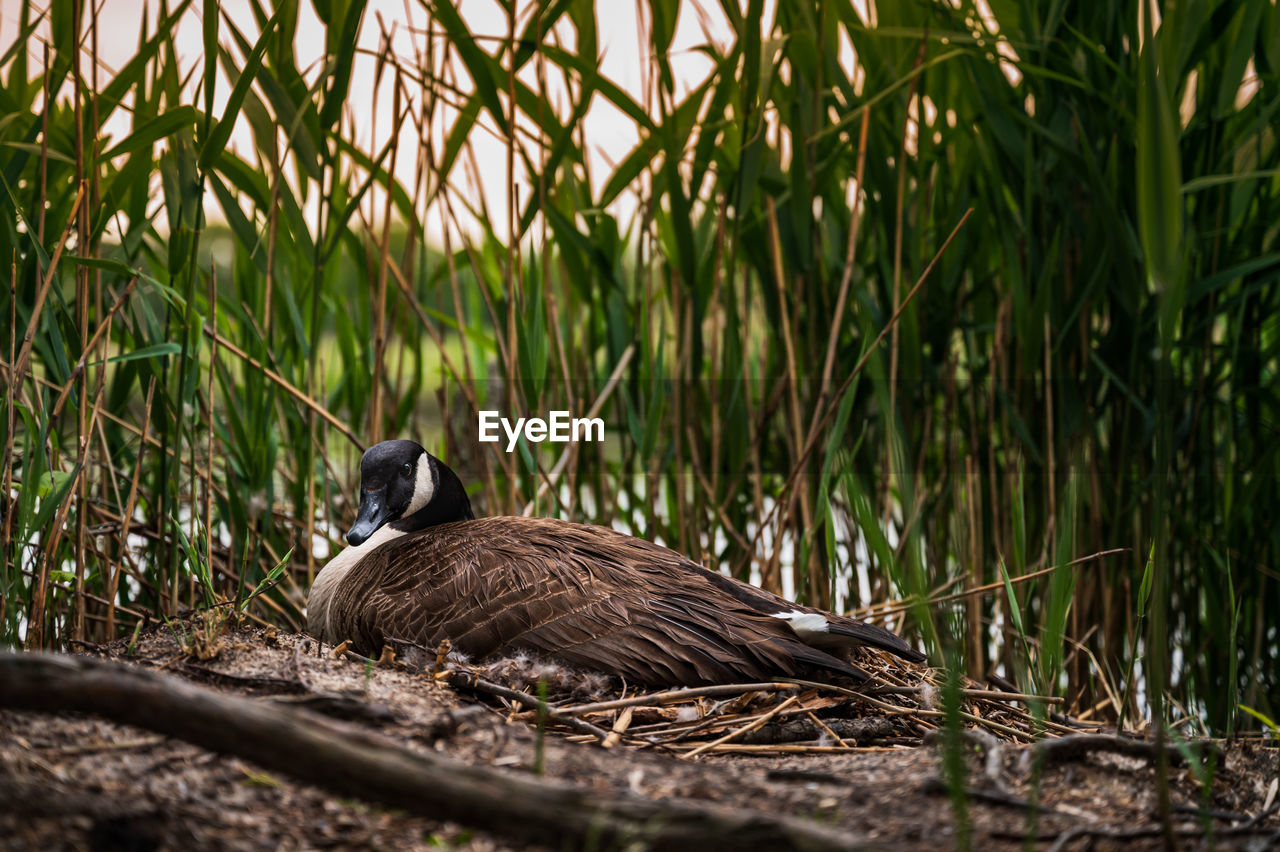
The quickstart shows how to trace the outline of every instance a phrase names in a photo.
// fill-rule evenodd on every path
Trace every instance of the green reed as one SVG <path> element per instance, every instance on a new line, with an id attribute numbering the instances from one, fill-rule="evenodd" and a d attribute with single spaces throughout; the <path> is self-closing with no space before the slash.
<path id="1" fill-rule="evenodd" d="M 1071 711 L 1117 721 L 1144 677 L 1159 716 L 1165 694 L 1215 731 L 1234 725 L 1237 701 L 1274 716 L 1277 535 L 1277 368 L 1280 12 L 1265 0 L 1164 7 L 1158 33 L 1140 4 L 990 3 L 992 22 L 969 3 L 880 4 L 870 27 L 847 0 L 784 5 L 767 21 L 760 1 L 719 4 L 734 35 L 702 48 L 713 72 L 684 86 L 670 47 L 689 5 L 644 2 L 644 93 L 630 94 L 600 71 L 601 41 L 592 4 L 538 0 L 513 10 L 505 38 L 473 39 L 456 2 L 423 2 L 429 25 L 411 54 L 359 50 L 356 35 L 383 25 L 357 1 L 253 3 L 254 27 L 239 27 L 212 3 L 184 0 L 142 21 L 134 58 L 116 70 L 96 63 L 94 7 L 55 2 L 46 19 L 28 2 L 0 37 L 0 266 L 6 269 L 3 414 L 4 560 L 0 575 L 4 642 L 39 647 L 128 635 L 138 622 L 251 591 L 250 617 L 297 628 L 309 582 L 350 518 L 358 450 L 387 436 L 421 436 L 471 482 L 481 511 L 546 513 L 631 527 L 708 563 L 824 606 L 893 602 L 891 619 L 941 660 L 950 648 L 977 679 L 999 670 L 1026 686 L 1067 696 Z M 595 404 L 610 429 L 604 447 L 540 444 L 509 454 L 475 442 L 475 409 L 583 414 Z M 465 184 L 502 180 L 477 162 L 476 139 L 496 132 L 522 177 L 507 221 L 483 211 Z M 603 102 L 631 121 L 640 142 L 616 164 L 593 159 L 583 117 Z M 366 151 L 348 117 L 375 100 L 351 86 L 361 62 L 378 69 L 376 86 L 396 93 Z M 324 22 L 326 60 L 303 66 L 293 40 L 303 12 Z M 178 56 L 175 27 L 199 19 L 204 56 Z M 425 222 L 444 221 L 445 240 L 426 240 Z M 854 560 L 863 558 L 871 599 L 862 596 Z M 127 134 L 106 135 L 112 116 L 127 116 Z M 278 584 L 265 578 L 293 550 Z M 252 145 L 228 144 L 245 127 Z"/>

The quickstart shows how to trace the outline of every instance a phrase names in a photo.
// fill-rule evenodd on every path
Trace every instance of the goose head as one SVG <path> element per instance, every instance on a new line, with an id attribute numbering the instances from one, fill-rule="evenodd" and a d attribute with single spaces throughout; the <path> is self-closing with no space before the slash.
<path id="1" fill-rule="evenodd" d="M 379 443 L 367 450 L 362 457 L 360 499 L 356 521 L 346 535 L 348 544 L 357 546 L 369 539 L 378 529 L 388 524 L 400 532 L 410 532 L 449 522 L 475 519 L 466 492 L 456 474 L 416 442 L 409 440 L 391 440 Z"/>

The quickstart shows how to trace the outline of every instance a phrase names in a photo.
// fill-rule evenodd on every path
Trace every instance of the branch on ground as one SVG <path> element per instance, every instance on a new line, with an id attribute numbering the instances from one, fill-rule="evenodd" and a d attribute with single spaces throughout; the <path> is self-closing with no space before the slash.
<path id="1" fill-rule="evenodd" d="M 1047 764 L 1081 758 L 1092 752 L 1107 752 L 1155 760 L 1158 748 L 1154 741 L 1107 733 L 1080 733 L 1040 741 L 1033 747 L 1035 755 Z M 1184 745 L 1202 760 L 1210 753 L 1214 753 L 1220 766 L 1224 759 L 1223 751 L 1210 740 L 1192 740 Z M 1164 746 L 1170 762 L 1176 764 L 1185 762 L 1185 754 L 1179 745 L 1167 742 Z"/>
<path id="2" fill-rule="evenodd" d="M 638 797 L 602 797 L 555 779 L 527 777 L 462 763 L 434 754 L 413 752 L 389 737 L 291 708 L 225 694 L 170 676 L 115 662 L 53 654 L 4 653 L 0 655 L 0 708 L 36 712 L 83 712 L 175 737 L 215 752 L 233 755 L 331 792 L 397 808 L 429 818 L 453 822 L 503 837 L 561 846 L 606 848 L 639 842 L 653 849 L 715 848 L 719 849 L 846 850 L 866 846 L 850 834 L 789 817 L 678 802 L 656 802 Z"/>

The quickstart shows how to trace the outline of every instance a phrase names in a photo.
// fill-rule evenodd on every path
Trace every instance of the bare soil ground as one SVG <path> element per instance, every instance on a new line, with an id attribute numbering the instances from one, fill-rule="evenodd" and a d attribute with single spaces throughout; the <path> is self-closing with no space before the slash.
<path id="1" fill-rule="evenodd" d="M 757 719 L 784 700 L 777 694 L 634 709 L 628 730 L 611 749 L 555 725 L 540 736 L 531 714 L 398 666 L 372 666 L 332 655 L 307 637 L 254 628 L 234 629 L 193 644 L 198 628 L 158 628 L 135 639 L 88 652 L 183 676 L 217 689 L 336 715 L 393 737 L 407 749 L 441 752 L 463 762 L 532 775 L 541 759 L 544 773 L 604 795 L 673 800 L 783 814 L 832 826 L 879 848 L 926 849 L 954 847 L 959 839 L 956 813 L 940 779 L 940 752 L 920 735 L 926 725 L 849 698 L 839 703 L 808 692 L 769 720 L 776 738 L 786 738 L 784 723 L 814 725 L 819 740 L 760 745 L 760 733 L 737 735 L 738 751 L 687 752 L 743 725 L 713 724 L 718 713 Z M 266 771 L 242 758 L 211 753 L 183 742 L 85 716 L 0 712 L 0 847 L 8 849 L 273 849 L 378 848 L 536 849 L 486 832 L 486 826 L 428 820 L 359 800 L 337 798 L 301 779 Z M 1027 744 L 984 737 L 985 748 L 969 748 L 966 805 L 973 849 L 1021 849 L 1030 835 L 1036 848 L 1072 849 L 1155 848 L 1162 845 L 1154 764 L 1149 759 L 1090 751 L 1046 764 L 1036 783 Z M 1277 751 L 1253 740 L 1221 745 L 1225 759 L 1206 791 L 1188 766 L 1171 767 L 1173 828 L 1186 848 L 1262 849 L 1280 847 L 1280 804 L 1276 804 Z M 616 724 L 620 710 L 585 717 L 604 730 Z M 818 711 L 794 713 L 797 703 Z"/>

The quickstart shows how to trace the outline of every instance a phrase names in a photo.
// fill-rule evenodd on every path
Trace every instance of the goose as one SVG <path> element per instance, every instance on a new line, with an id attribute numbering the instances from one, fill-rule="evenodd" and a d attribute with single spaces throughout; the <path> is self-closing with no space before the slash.
<path id="1" fill-rule="evenodd" d="M 471 660 L 524 652 L 581 670 L 616 676 L 644 686 L 690 686 L 761 681 L 781 676 L 865 679 L 866 673 L 854 665 L 846 649 L 869 645 L 916 663 L 926 658 L 896 635 L 871 624 L 801 605 L 708 569 L 663 546 L 607 528 L 554 519 L 525 517 L 475 517 L 462 482 L 451 469 L 413 440 L 390 440 L 372 446 L 361 459 L 360 505 L 345 547 L 317 574 L 307 602 L 308 633 L 334 646 L 345 640 L 356 650 L 375 657 L 390 640 L 407 640 L 434 649 L 444 638 Z"/>

